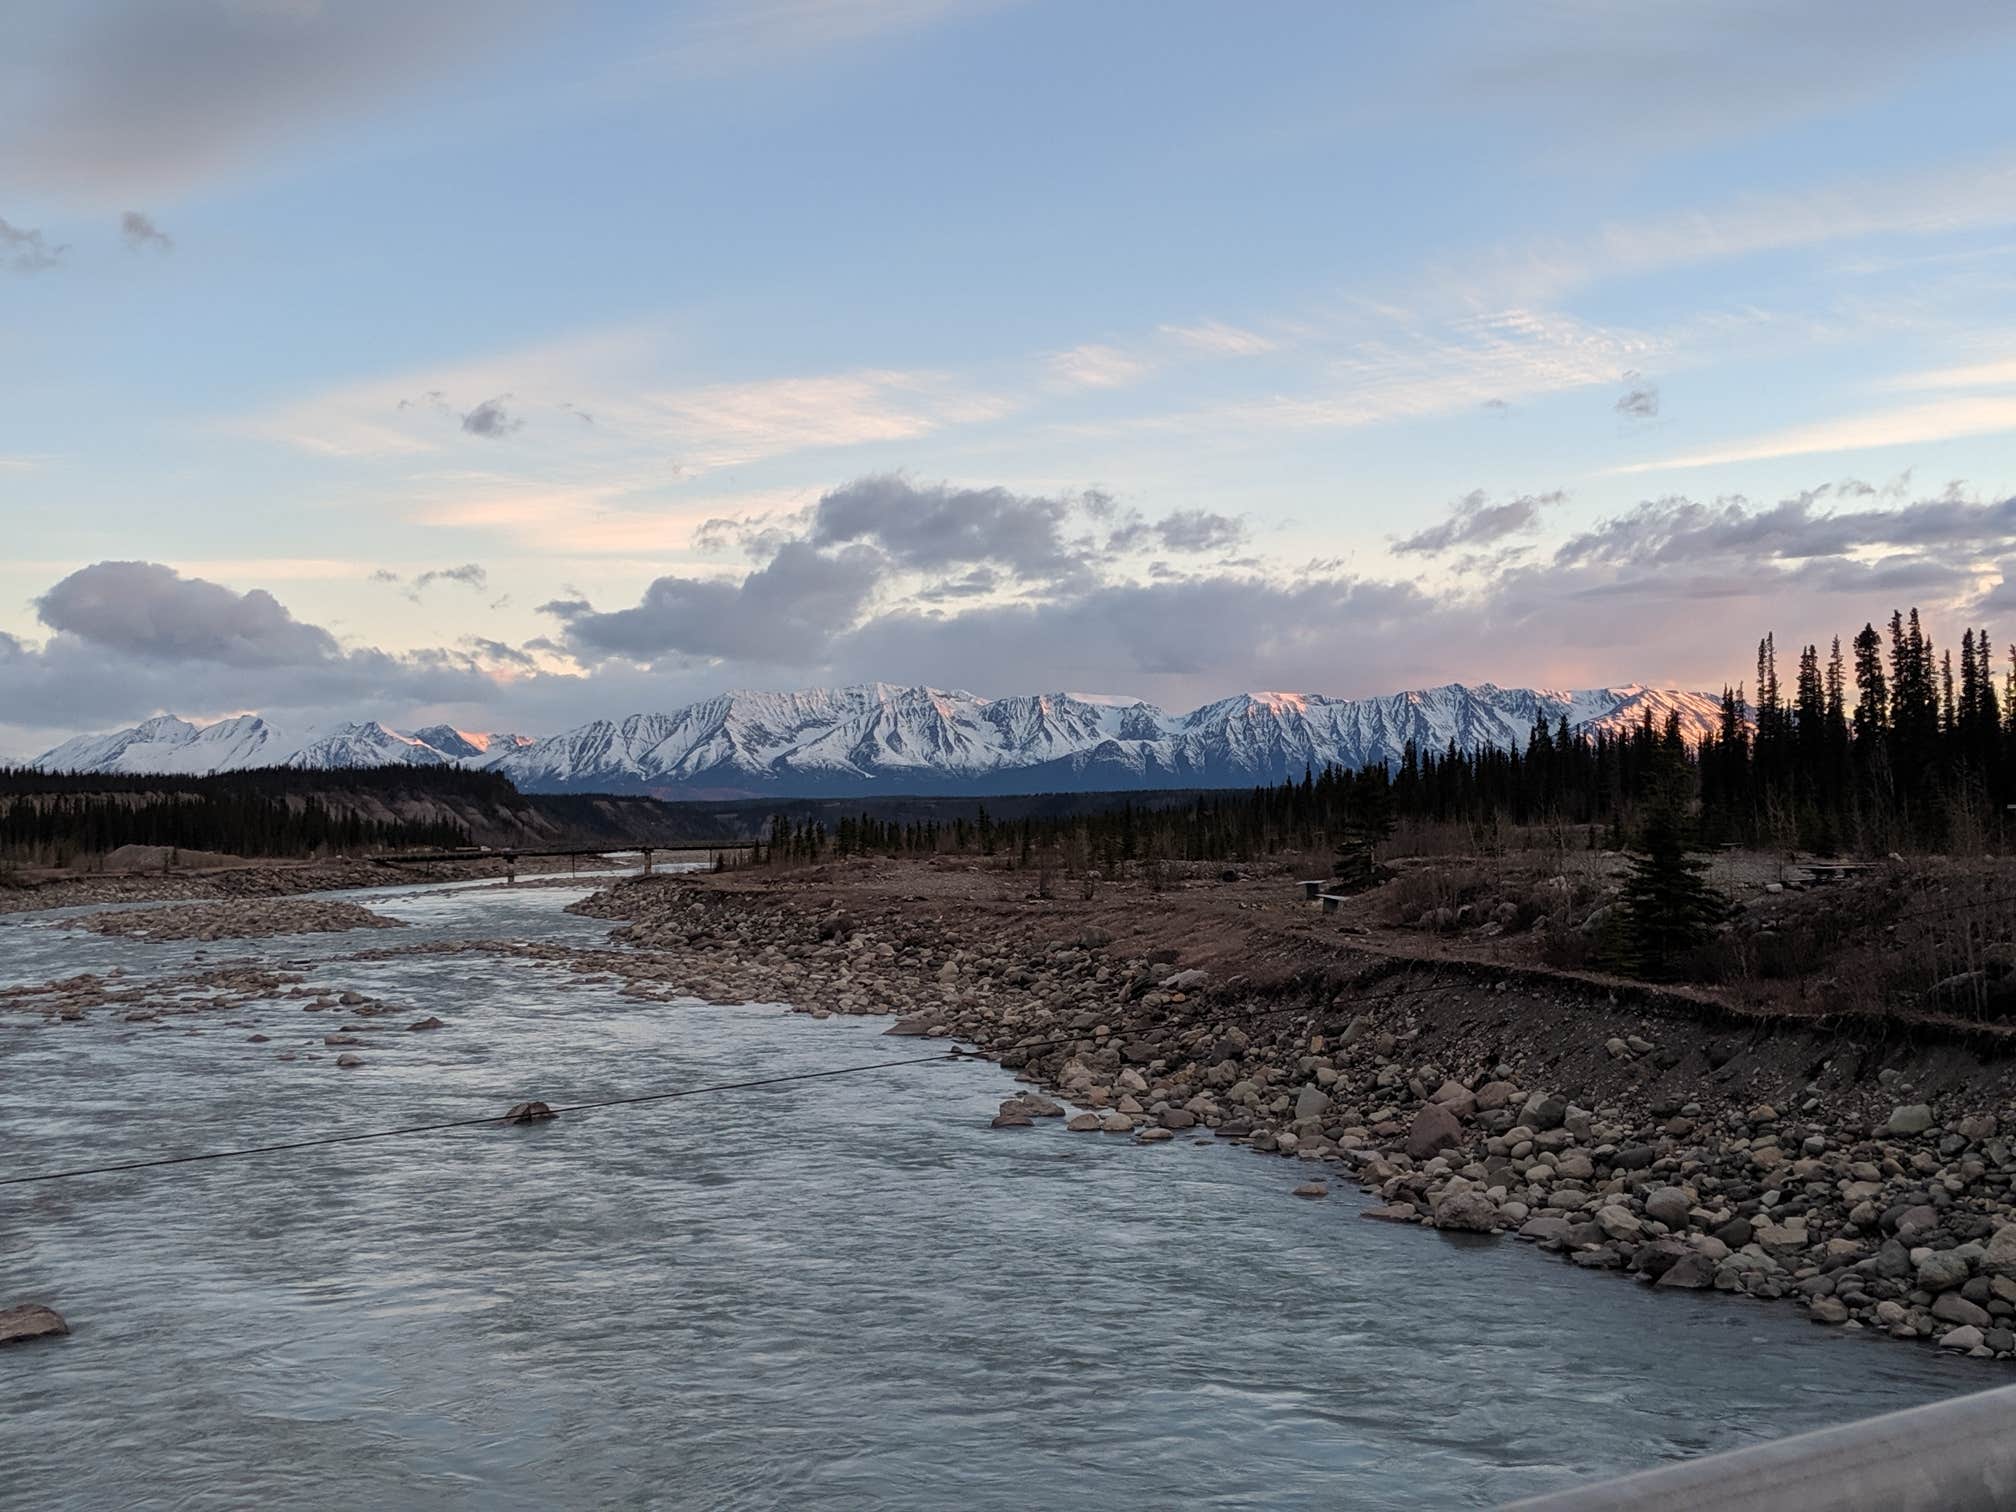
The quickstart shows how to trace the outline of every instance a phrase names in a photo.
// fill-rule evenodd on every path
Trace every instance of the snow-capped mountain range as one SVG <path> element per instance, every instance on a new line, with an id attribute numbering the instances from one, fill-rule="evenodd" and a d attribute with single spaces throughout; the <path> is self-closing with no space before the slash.
<path id="1" fill-rule="evenodd" d="M 733 692 L 669 712 L 595 721 L 547 738 L 464 732 L 442 724 L 404 733 L 372 720 L 290 734 L 249 713 L 202 726 L 166 714 L 119 733 L 74 738 L 34 760 L 41 770 L 144 774 L 195 774 L 279 765 L 323 769 L 398 763 L 494 768 L 527 792 L 639 792 L 690 798 L 841 796 L 872 793 L 990 793 L 1235 786 L 1299 777 L 1305 769 L 1398 761 L 1408 741 L 1425 751 L 1523 747 L 1537 718 L 1578 733 L 1633 728 L 1649 713 L 1658 726 L 1676 712 L 1687 740 L 1696 743 L 1717 728 L 1721 706 L 1713 695 L 1638 686 L 1562 691 L 1456 684 L 1362 700 L 1279 692 L 1243 693 L 1179 715 L 1132 698 L 1062 693 L 993 698 L 929 688 L 873 684 L 789 693 Z"/>
<path id="2" fill-rule="evenodd" d="M 529 737 L 503 734 L 471 734 L 442 724 L 404 734 L 372 720 L 286 733 L 258 715 L 243 714 L 201 726 L 169 714 L 152 718 L 132 728 L 107 734 L 78 736 L 37 757 L 31 765 L 40 770 L 156 775 L 194 775 L 277 766 L 323 769 L 391 765 L 483 765 L 511 750 L 534 744 Z"/>

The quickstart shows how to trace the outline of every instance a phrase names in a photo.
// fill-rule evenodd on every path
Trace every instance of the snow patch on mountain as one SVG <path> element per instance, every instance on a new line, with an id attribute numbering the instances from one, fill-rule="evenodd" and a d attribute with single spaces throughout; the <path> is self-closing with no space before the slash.
<path id="1" fill-rule="evenodd" d="M 324 769 L 393 763 L 482 767 L 499 771 L 528 791 L 653 791 L 667 796 L 812 795 L 899 791 L 950 793 L 1240 785 L 1299 777 L 1304 769 L 1398 761 L 1409 743 L 1421 751 L 1523 747 L 1536 721 L 1582 733 L 1627 731 L 1649 715 L 1657 728 L 1675 715 L 1687 740 L 1697 743 L 1716 729 L 1720 702 L 1711 695 L 1630 685 L 1588 690 L 1511 689 L 1456 684 L 1359 700 L 1285 691 L 1244 692 L 1178 715 L 1114 694 L 1041 693 L 988 699 L 965 691 L 880 684 L 786 692 L 733 691 L 676 710 L 595 721 L 547 738 L 469 733 L 441 724 L 406 733 L 372 720 L 286 736 L 254 714 L 201 726 L 165 714 L 126 731 L 68 740 L 33 763 L 44 770 L 193 774 L 281 764 Z"/>

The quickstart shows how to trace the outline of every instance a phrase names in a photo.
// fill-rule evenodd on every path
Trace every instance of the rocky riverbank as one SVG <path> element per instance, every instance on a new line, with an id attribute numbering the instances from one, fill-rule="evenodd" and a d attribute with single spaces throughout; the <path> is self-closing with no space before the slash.
<path id="1" fill-rule="evenodd" d="M 349 902 L 305 899 L 249 899 L 221 903 L 107 911 L 63 921 L 62 926 L 103 936 L 147 939 L 156 941 L 249 939 L 283 935 L 402 928 L 402 922 Z"/>
<path id="2" fill-rule="evenodd" d="M 1803 1307 L 1816 1323 L 1879 1331 L 1983 1358 L 2016 1359 L 2016 1147 L 2010 1064 L 1953 1044 L 1883 1045 L 1804 1023 L 1730 1023 L 1699 1002 L 1467 968 L 1462 962 L 1404 960 L 1325 936 L 1284 875 L 1175 895 L 1111 889 L 1076 906 L 1011 892 L 984 869 L 884 866 L 852 872 L 629 881 L 575 906 L 623 922 L 593 968 L 620 972 L 636 994 L 786 1002 L 811 1015 L 894 1014 L 893 1034 L 968 1042 L 1079 1110 L 1066 1128 L 1154 1143 L 1206 1132 L 1297 1163 L 1296 1195 L 1322 1197 L 1334 1171 L 1378 1198 L 1365 1216 L 1467 1233 L 1517 1235 L 1585 1269 L 1614 1271 L 1663 1288 L 1716 1291 Z M 995 1123 L 1008 1130 L 1066 1110 L 1038 1094 L 1008 1099 Z"/>
<path id="3" fill-rule="evenodd" d="M 276 861 L 247 863 L 211 869 L 163 872 L 90 872 L 50 875 L 0 874 L 0 915 L 104 904 L 287 897 L 310 892 L 505 878 L 506 866 L 502 860 L 432 862 L 389 866 L 339 858 L 325 861 Z M 548 880 L 564 883 L 576 874 L 562 862 L 550 872 L 537 872 L 528 861 L 519 881 Z M 578 874 L 586 879 L 605 866 L 578 866 Z"/>

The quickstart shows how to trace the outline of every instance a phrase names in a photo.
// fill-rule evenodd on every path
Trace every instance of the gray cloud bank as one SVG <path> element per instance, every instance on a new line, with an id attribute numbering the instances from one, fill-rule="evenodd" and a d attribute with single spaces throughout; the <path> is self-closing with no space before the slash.
<path id="1" fill-rule="evenodd" d="M 737 576 L 656 578 L 633 603 L 601 607 L 576 594 L 546 603 L 554 635 L 517 646 L 484 639 L 404 654 L 347 645 L 261 590 L 239 591 L 144 562 L 100 562 L 66 576 L 35 601 L 45 640 L 0 636 L 0 749 L 29 750 L 37 737 L 125 723 L 163 709 L 203 716 L 253 707 L 296 719 L 368 717 L 552 730 L 593 717 L 662 708 L 727 688 L 883 678 L 1004 692 L 1063 688 L 1134 693 L 1180 707 L 1241 688 L 1284 687 L 1357 695 L 1453 680 L 1587 685 L 1630 677 L 1713 686 L 1743 676 L 1755 637 L 1772 628 L 1787 644 L 1844 632 L 1913 602 L 1955 626 L 2016 604 L 2016 499 L 1980 501 L 1953 494 L 1875 509 L 1865 485 L 1835 485 L 1762 507 L 1741 499 L 1656 498 L 1453 587 L 1353 573 L 1333 562 L 1292 569 L 1213 557 L 1231 526 L 1180 514 L 1149 522 L 1099 494 L 1053 498 L 874 477 L 832 491 L 806 512 L 758 530 L 753 563 Z M 1530 529 L 1552 494 L 1493 503 L 1474 494 L 1406 545 L 1422 554 L 1488 547 Z M 1115 556 L 1115 539 L 1141 535 L 1149 551 L 1183 540 L 1206 549 L 1179 560 Z M 480 585 L 461 567 L 416 577 Z"/>
<path id="2" fill-rule="evenodd" d="M 129 190 L 172 191 L 251 161 L 303 130 L 385 106 L 388 100 L 470 67 L 536 11 L 523 0 L 436 0 L 420 6 L 397 0 L 345 0 L 341 5 L 258 0 L 69 0 L 66 4 L 13 6 L 0 71 L 0 178 L 78 198 L 105 199 Z"/>

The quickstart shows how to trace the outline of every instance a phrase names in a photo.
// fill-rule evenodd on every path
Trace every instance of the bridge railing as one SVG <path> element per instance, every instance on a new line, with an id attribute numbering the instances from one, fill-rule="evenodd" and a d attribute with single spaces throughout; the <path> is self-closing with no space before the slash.
<path id="1" fill-rule="evenodd" d="M 1629 1509 L 1633 1512 L 1996 1512 L 2016 1506 L 2016 1385 L 1970 1395 L 1510 1504 L 1502 1512 L 1596 1512 L 1600 1509 Z"/>

